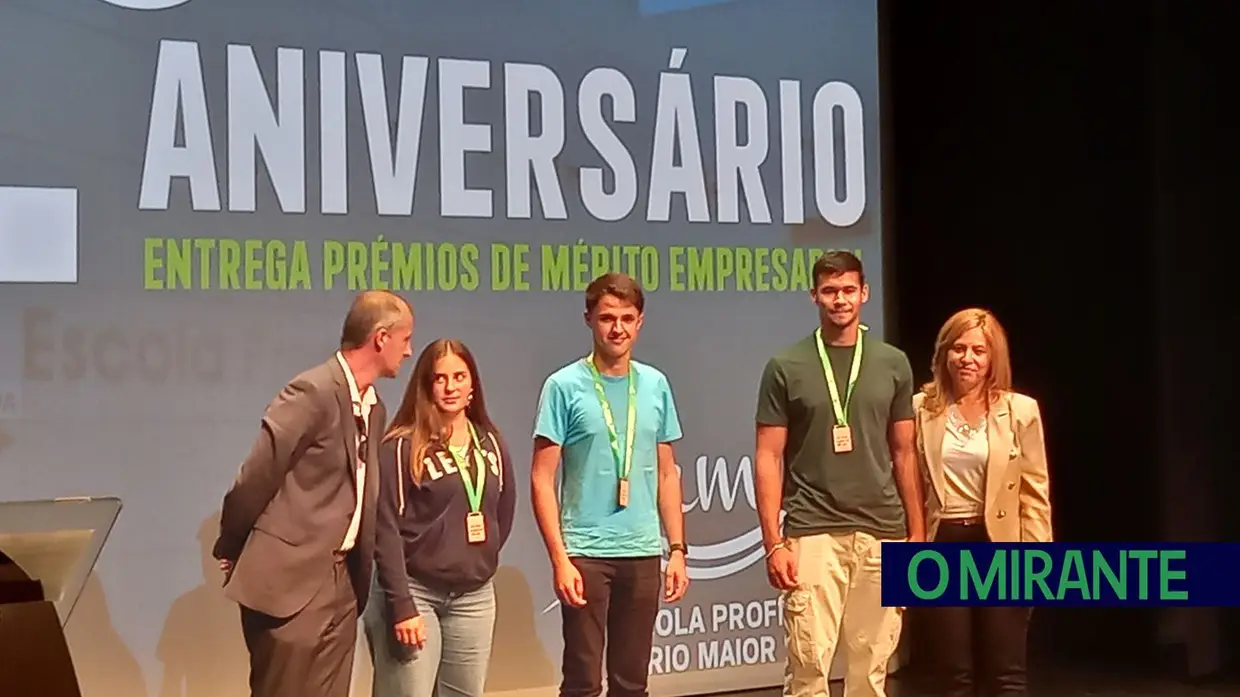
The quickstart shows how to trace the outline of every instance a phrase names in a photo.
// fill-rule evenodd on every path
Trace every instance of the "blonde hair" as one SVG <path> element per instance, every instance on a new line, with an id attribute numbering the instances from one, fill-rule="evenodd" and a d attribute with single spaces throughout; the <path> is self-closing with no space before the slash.
<path id="1" fill-rule="evenodd" d="M 989 402 L 993 403 L 1004 393 L 1012 390 L 1012 374 L 1008 341 L 1003 327 L 992 313 L 984 309 L 970 308 L 954 313 L 944 324 L 938 334 L 932 361 L 932 380 L 921 388 L 925 395 L 924 406 L 931 414 L 939 414 L 957 396 L 952 394 L 952 383 L 947 365 L 949 352 L 955 343 L 967 332 L 975 328 L 980 329 L 986 341 L 990 355 L 989 368 L 984 380 L 984 388 Z"/>

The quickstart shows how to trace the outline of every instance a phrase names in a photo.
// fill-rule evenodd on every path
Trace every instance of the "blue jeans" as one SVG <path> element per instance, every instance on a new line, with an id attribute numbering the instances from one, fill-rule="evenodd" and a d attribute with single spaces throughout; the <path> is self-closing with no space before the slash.
<path id="1" fill-rule="evenodd" d="M 490 581 L 478 589 L 462 593 L 450 593 L 433 590 L 410 578 L 409 587 L 425 625 L 426 641 L 422 649 L 401 645 L 396 641 L 393 622 L 379 586 L 375 582 L 363 619 L 374 670 L 372 697 L 482 697 L 490 658 L 496 611 L 494 588 Z"/>

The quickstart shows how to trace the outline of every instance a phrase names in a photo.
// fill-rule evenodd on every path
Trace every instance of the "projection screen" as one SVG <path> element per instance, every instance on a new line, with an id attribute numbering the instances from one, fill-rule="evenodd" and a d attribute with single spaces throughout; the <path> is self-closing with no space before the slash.
<path id="1" fill-rule="evenodd" d="M 649 290 L 646 324 L 636 353 L 670 376 L 686 435 L 676 448 L 683 475 L 692 590 L 659 615 L 651 673 L 655 694 L 681 695 L 779 684 L 784 656 L 779 600 L 765 580 L 754 503 L 751 453 L 756 388 L 766 358 L 814 327 L 808 271 L 820 251 L 842 247 L 860 253 L 873 287 L 864 318 L 876 336 L 884 333 L 877 0 L 297 0 L 5 0 L 0 11 L 0 490 L 6 499 L 115 494 L 125 507 L 68 628 L 85 697 L 242 697 L 247 667 L 235 607 L 223 598 L 210 551 L 222 496 L 253 439 L 265 404 L 291 376 L 331 355 L 348 301 L 359 288 L 396 288 L 417 306 L 416 350 L 438 336 L 460 337 L 476 351 L 491 406 L 526 478 L 534 411 L 543 377 L 590 349 L 581 316 L 585 283 L 605 270 L 626 270 Z M 488 693 L 553 694 L 559 678 L 560 624 L 547 563 L 523 484 L 517 524 L 497 579 L 499 609 Z M 355 688 L 368 695 L 369 663 L 360 650 Z M 380 392 L 393 410 L 408 369 Z"/>

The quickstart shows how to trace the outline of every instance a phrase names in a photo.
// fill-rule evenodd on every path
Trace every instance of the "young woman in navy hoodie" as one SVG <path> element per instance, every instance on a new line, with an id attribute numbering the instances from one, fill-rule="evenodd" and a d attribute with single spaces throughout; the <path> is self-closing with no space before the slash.
<path id="1" fill-rule="evenodd" d="M 392 419 L 380 451 L 380 501 L 377 515 L 376 584 L 363 619 L 374 666 L 373 697 L 432 697 L 437 688 L 439 697 L 481 697 L 484 691 L 496 612 L 492 579 L 498 567 L 500 549 L 511 534 L 516 497 L 507 448 L 487 412 L 476 362 L 467 347 L 456 339 L 438 339 L 420 354 L 401 404 Z"/>

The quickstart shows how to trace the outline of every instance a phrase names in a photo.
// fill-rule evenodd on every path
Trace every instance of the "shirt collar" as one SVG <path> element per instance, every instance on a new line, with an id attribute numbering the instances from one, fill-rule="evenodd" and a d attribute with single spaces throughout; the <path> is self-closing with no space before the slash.
<path id="1" fill-rule="evenodd" d="M 360 393 L 356 380 L 348 363 L 343 356 L 342 352 L 338 351 L 336 357 L 345 374 L 349 389 L 352 403 L 357 406 L 366 411 L 377 402 L 377 395 L 373 385 L 369 386 L 364 395 Z"/>

